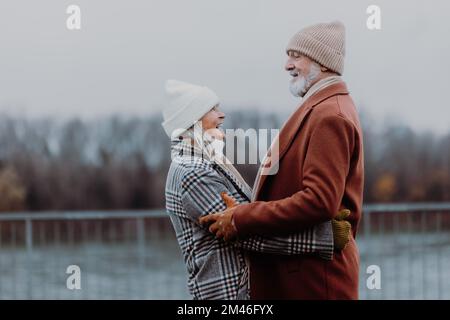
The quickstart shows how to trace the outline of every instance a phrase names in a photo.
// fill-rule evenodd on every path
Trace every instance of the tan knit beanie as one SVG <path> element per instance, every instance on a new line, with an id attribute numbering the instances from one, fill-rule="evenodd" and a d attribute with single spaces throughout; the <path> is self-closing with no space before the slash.
<path id="1" fill-rule="evenodd" d="M 306 27 L 295 34 L 290 40 L 286 49 L 287 52 L 291 51 L 295 51 L 307 56 L 323 66 L 341 75 L 342 75 L 344 67 L 345 45 L 345 27 L 340 21 L 334 21 L 330 23 L 321 23 Z"/>

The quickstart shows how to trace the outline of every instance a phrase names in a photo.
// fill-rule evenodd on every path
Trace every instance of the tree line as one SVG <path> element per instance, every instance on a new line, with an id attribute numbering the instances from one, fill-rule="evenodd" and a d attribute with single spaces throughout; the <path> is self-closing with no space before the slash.
<path id="1" fill-rule="evenodd" d="M 171 161 L 169 140 L 162 129 L 160 116 L 138 117 L 126 117 L 114 116 L 93 120 L 70 119 L 64 121 L 50 118 L 32 119 L 0 115 L 0 211 L 43 210 L 95 210 L 163 208 L 165 204 L 164 193 L 166 175 Z M 362 115 L 365 147 L 365 190 L 364 199 L 366 203 L 385 202 L 450 201 L 450 134 L 438 135 L 428 132 L 418 132 L 403 124 L 387 124 L 380 128 L 374 128 L 370 117 Z M 226 128 L 280 128 L 286 117 L 272 113 L 234 111 L 227 114 Z M 257 165 L 236 165 L 246 180 L 252 185 L 257 171 Z"/>

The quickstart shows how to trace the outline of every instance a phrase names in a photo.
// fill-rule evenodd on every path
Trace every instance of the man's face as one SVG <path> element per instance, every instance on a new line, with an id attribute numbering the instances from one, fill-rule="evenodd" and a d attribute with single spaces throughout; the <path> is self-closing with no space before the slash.
<path id="1" fill-rule="evenodd" d="M 319 65 L 312 60 L 306 56 L 302 55 L 297 52 L 289 51 L 288 54 L 288 58 L 285 66 L 285 70 L 288 71 L 292 78 L 289 85 L 291 93 L 297 97 L 303 97 L 309 89 L 314 81 L 321 72 Z"/>

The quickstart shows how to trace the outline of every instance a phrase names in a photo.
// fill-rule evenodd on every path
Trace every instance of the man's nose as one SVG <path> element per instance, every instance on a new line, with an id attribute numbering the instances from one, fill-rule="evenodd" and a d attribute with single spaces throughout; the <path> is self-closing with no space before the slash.
<path id="1" fill-rule="evenodd" d="M 223 120 L 223 118 L 224 120 L 226 115 L 222 112 L 219 113 L 219 118 Z"/>
<path id="2" fill-rule="evenodd" d="M 288 60 L 285 65 L 285 69 L 286 71 L 290 71 L 294 69 L 295 68 L 294 64 L 290 61 Z"/>

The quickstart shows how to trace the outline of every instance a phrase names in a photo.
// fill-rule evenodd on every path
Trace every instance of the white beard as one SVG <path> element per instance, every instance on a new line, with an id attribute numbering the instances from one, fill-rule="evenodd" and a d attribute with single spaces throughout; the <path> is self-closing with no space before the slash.
<path id="1" fill-rule="evenodd" d="M 296 78 L 291 81 L 289 85 L 289 89 L 292 95 L 296 97 L 303 97 L 309 89 L 310 88 L 313 81 L 319 74 L 321 70 L 319 65 L 316 64 L 316 63 L 312 63 L 314 64 L 311 64 L 310 71 L 306 77 L 303 76 L 299 74 Z"/>
<path id="2" fill-rule="evenodd" d="M 305 95 L 306 91 L 306 81 L 305 77 L 299 75 L 298 77 L 289 83 L 289 89 L 292 95 L 296 97 L 302 97 Z"/>

